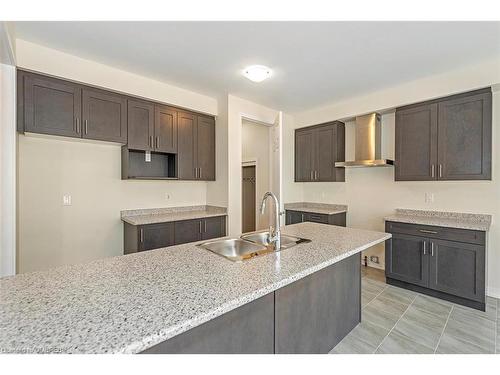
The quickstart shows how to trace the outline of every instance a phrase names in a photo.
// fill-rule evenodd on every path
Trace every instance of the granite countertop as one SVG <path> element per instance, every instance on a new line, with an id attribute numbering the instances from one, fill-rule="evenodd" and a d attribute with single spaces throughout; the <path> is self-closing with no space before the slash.
<path id="1" fill-rule="evenodd" d="M 292 210 L 306 212 L 329 215 L 347 212 L 348 205 L 332 204 L 319 203 L 307 202 L 298 202 L 296 203 L 288 203 L 284 204 L 284 208 L 288 210 Z"/>
<path id="2" fill-rule="evenodd" d="M 277 253 L 272 253 L 237 264 L 192 244 L 187 244 L 99 260 L 83 264 L 56 268 L 49 271 L 29 273 L 0 279 L 0 352 L 137 353 L 199 325 L 374 245 L 389 239 L 391 235 L 386 233 L 313 223 L 302 223 L 283 227 L 283 233 L 311 239 L 311 243 L 304 243 Z"/>
<path id="3" fill-rule="evenodd" d="M 195 206 L 173 207 L 165 208 L 145 209 L 127 210 L 121 211 L 121 218 L 123 221 L 133 225 L 141 225 L 177 221 L 203 218 L 217 216 L 223 216 L 227 215 L 227 209 L 222 207 L 204 205 L 200 206 Z"/>
<path id="4" fill-rule="evenodd" d="M 490 227 L 492 216 L 487 214 L 478 214 L 450 212 L 402 209 L 397 209 L 395 214 L 384 218 L 385 221 L 391 221 L 407 223 L 427 225 L 465 229 L 483 231 L 488 231 Z"/>

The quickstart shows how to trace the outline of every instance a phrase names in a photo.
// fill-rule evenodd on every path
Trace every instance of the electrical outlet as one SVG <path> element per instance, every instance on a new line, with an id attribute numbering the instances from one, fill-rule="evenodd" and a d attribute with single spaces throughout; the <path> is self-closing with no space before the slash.
<path id="1" fill-rule="evenodd" d="M 72 204 L 72 198 L 70 194 L 66 194 L 64 195 L 63 196 L 63 206 L 71 206 Z"/>
<path id="2" fill-rule="evenodd" d="M 151 152 L 149 151 L 145 151 L 145 162 L 151 162 Z"/>
<path id="3" fill-rule="evenodd" d="M 429 192 L 428 192 L 426 193 L 425 194 L 425 203 L 433 203 L 434 201 L 434 194 Z"/>
<path id="4" fill-rule="evenodd" d="M 379 262 L 379 257 L 377 256 L 370 256 L 370 261 L 371 263 L 375 263 L 378 264 Z"/>

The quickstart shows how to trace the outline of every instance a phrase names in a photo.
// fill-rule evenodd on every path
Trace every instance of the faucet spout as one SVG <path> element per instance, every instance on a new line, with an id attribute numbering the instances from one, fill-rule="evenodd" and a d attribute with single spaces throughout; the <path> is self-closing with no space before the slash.
<path id="1" fill-rule="evenodd" d="M 266 202 L 269 197 L 274 201 L 275 211 L 274 229 L 271 225 L 269 230 L 270 236 L 270 242 L 274 244 L 275 251 L 280 251 L 281 247 L 280 219 L 280 206 L 279 201 L 275 194 L 271 192 L 266 192 L 263 197 L 261 202 L 260 209 L 261 214 L 264 214 L 266 206 Z"/>

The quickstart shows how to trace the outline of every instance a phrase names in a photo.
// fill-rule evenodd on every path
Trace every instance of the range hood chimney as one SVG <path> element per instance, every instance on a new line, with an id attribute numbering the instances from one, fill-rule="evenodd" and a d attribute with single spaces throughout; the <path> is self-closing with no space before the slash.
<path id="1" fill-rule="evenodd" d="M 372 114 L 356 117 L 355 122 L 355 161 L 336 162 L 334 167 L 380 167 L 391 166 L 394 164 L 393 160 L 385 159 L 381 159 L 381 127 L 380 114 L 376 113 L 372 113 Z"/>

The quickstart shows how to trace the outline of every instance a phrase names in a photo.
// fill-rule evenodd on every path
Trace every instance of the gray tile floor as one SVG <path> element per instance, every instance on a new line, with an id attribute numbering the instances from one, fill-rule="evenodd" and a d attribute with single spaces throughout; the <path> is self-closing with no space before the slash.
<path id="1" fill-rule="evenodd" d="M 500 300 L 488 297 L 486 313 L 403 289 L 387 285 L 382 271 L 364 268 L 362 280 L 362 322 L 341 341 L 331 352 L 337 354 L 361 354 L 365 353 L 388 354 L 430 354 L 434 353 L 459 354 L 473 354 L 500 353 Z"/>

